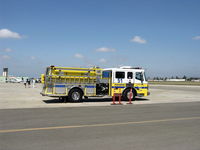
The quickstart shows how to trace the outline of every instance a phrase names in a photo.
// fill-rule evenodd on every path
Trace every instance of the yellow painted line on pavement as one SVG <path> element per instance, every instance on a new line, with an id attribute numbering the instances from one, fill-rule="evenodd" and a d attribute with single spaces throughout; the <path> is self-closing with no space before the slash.
<path id="1" fill-rule="evenodd" d="M 20 132 L 31 131 L 48 130 L 63 129 L 76 128 L 93 127 L 98 127 L 111 126 L 128 125 L 140 124 L 153 123 L 167 122 L 176 121 L 193 120 L 199 120 L 200 118 L 200 117 L 187 117 L 183 118 L 172 118 L 168 119 L 154 120 L 141 121 L 125 122 L 113 123 L 97 124 L 80 125 L 66 126 L 61 126 L 49 127 L 33 128 L 17 129 L 0 130 L 0 133 L 5 133 Z"/>

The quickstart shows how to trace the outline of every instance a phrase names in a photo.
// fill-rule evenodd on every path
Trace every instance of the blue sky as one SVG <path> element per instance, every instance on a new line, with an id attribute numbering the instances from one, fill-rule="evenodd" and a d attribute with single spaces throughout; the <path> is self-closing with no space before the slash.
<path id="1" fill-rule="evenodd" d="M 50 65 L 63 66 L 84 67 L 97 65 L 104 68 L 111 67 L 116 67 L 121 65 L 140 66 L 146 69 L 149 76 L 185 76 L 200 77 L 200 8 L 200 0 L 103 0 L 57 0 L 53 1 L 45 0 L 0 0 L 0 68 L 8 67 L 10 74 L 17 75 L 38 76 L 45 71 L 45 67 Z"/>

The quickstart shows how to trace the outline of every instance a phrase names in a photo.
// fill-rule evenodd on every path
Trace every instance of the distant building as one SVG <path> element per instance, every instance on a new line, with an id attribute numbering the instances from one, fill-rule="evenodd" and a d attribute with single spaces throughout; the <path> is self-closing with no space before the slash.
<path id="1" fill-rule="evenodd" d="M 187 80 L 185 79 L 166 79 L 166 81 L 170 81 L 179 82 L 183 82 Z"/>
<path id="2" fill-rule="evenodd" d="M 3 72 L 2 76 L 4 77 L 8 77 L 8 68 L 3 68 Z"/>
<path id="3" fill-rule="evenodd" d="M 8 73 L 8 68 L 3 68 L 3 72 L 1 77 L 0 75 L 0 83 L 5 83 L 7 81 Z"/>
<path id="4" fill-rule="evenodd" d="M 190 81 L 196 82 L 200 82 L 200 79 L 194 79 Z"/>

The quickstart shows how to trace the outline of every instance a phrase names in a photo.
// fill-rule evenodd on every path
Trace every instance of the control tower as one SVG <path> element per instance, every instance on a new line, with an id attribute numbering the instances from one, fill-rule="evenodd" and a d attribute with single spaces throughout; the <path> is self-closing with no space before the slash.
<path id="1" fill-rule="evenodd" d="M 3 72 L 2 76 L 7 77 L 8 77 L 8 68 L 3 68 Z"/>

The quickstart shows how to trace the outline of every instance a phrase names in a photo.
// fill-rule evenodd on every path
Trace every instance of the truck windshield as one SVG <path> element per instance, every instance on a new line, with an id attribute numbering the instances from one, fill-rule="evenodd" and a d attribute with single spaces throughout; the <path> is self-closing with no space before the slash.
<path id="1" fill-rule="evenodd" d="M 140 81 L 144 80 L 143 75 L 143 73 L 141 72 L 136 72 L 135 78 L 138 80 L 142 80 Z"/>

